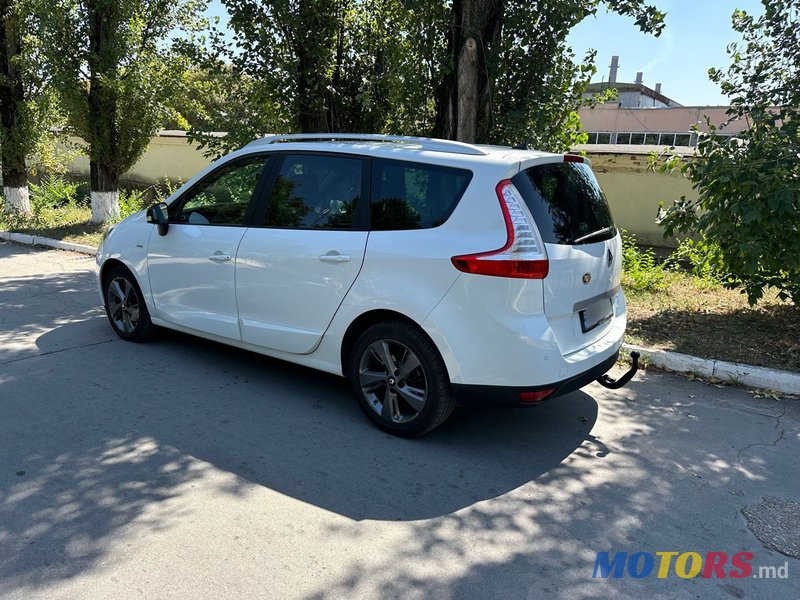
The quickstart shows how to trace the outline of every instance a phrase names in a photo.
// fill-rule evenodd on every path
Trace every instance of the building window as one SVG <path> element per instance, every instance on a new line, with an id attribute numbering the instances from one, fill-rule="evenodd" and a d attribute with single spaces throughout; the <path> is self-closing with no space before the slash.
<path id="1" fill-rule="evenodd" d="M 660 133 L 645 133 L 644 144 L 649 145 L 658 145 L 659 141 Z"/>
<path id="2" fill-rule="evenodd" d="M 611 142 L 612 134 L 609 132 L 587 132 L 588 138 L 587 144 L 610 144 Z"/>
<path id="3" fill-rule="evenodd" d="M 697 142 L 697 138 L 696 134 L 686 133 L 669 133 L 647 132 L 620 132 L 615 135 L 615 144 L 630 145 L 649 145 L 672 146 L 696 146 Z M 614 134 L 608 134 L 608 140 L 612 139 Z M 598 139 L 602 135 L 607 135 L 597 133 Z M 599 141 L 595 143 L 611 143 Z"/>
<path id="4" fill-rule="evenodd" d="M 610 144 L 612 135 L 610 132 L 601 132 L 597 134 L 597 144 Z"/>
<path id="5" fill-rule="evenodd" d="M 643 145 L 645 142 L 645 133 L 631 133 L 630 144 L 633 145 Z"/>

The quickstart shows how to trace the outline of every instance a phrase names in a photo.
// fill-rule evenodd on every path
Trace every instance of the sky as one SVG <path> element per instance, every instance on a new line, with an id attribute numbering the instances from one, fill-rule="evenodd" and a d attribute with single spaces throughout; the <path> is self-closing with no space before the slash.
<path id="1" fill-rule="evenodd" d="M 740 40 L 740 35 L 731 28 L 731 15 L 736 7 L 752 14 L 762 14 L 762 9 L 760 0 L 649 0 L 666 14 L 666 28 L 659 38 L 640 33 L 631 19 L 600 10 L 597 17 L 585 20 L 573 30 L 568 41 L 579 57 L 591 48 L 597 51 L 596 63 L 598 70 L 594 81 L 607 80 L 612 55 L 620 55 L 620 67 L 617 80 L 621 82 L 634 82 L 637 71 L 642 71 L 644 84 L 652 88 L 657 83 L 662 83 L 662 93 L 685 106 L 728 104 L 715 84 L 709 81 L 707 73 L 710 67 L 725 68 L 731 63 L 726 52 L 727 44 Z"/>
<path id="2" fill-rule="evenodd" d="M 568 40 L 579 58 L 591 48 L 597 51 L 596 63 L 598 70 L 595 81 L 608 80 L 608 68 L 612 55 L 620 55 L 619 82 L 633 82 L 638 71 L 644 72 L 644 84 L 653 88 L 657 82 L 662 83 L 662 93 L 685 106 L 728 104 L 716 85 L 708 80 L 707 72 L 710 67 L 726 68 L 729 62 L 725 47 L 731 42 L 740 40 L 739 35 L 731 29 L 731 15 L 736 7 L 754 14 L 762 13 L 760 0 L 649 0 L 666 14 L 666 27 L 660 38 L 640 33 L 632 19 L 601 10 L 596 17 L 585 20 L 574 29 Z M 223 24 L 226 13 L 219 0 L 210 0 L 209 15 L 219 16 Z"/>

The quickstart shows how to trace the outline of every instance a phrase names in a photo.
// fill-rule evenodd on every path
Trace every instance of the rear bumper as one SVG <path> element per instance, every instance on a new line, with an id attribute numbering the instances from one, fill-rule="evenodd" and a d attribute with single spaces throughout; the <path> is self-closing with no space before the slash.
<path id="1" fill-rule="evenodd" d="M 556 390 L 548 396 L 545 401 L 579 389 L 598 379 L 612 368 L 618 359 L 619 350 L 597 365 L 578 375 L 563 380 L 540 386 L 532 386 L 518 387 L 486 385 L 452 384 L 451 388 L 457 404 L 462 407 L 510 407 L 529 406 L 533 404 L 520 401 L 520 394 L 524 392 L 532 392 L 550 389 Z M 542 404 L 541 400 L 535 404 Z"/>

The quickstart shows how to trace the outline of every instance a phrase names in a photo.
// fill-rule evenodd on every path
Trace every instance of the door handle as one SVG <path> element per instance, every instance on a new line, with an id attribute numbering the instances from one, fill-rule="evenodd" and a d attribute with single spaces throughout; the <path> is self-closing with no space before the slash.
<path id="1" fill-rule="evenodd" d="M 224 262 L 228 262 L 232 260 L 232 257 L 228 254 L 224 254 L 220 251 L 218 251 L 208 257 L 211 261 L 220 263 Z"/>
<path id="2" fill-rule="evenodd" d="M 349 255 L 337 254 L 327 254 L 316 257 L 321 261 L 331 263 L 339 263 L 348 262 L 352 259 Z"/>

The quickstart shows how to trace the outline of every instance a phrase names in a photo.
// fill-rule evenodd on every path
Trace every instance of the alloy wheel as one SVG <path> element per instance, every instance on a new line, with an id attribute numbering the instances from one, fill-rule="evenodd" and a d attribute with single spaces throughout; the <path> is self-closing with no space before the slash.
<path id="1" fill-rule="evenodd" d="M 428 393 L 428 384 L 424 369 L 417 355 L 405 345 L 393 340 L 381 339 L 369 345 L 362 355 L 359 365 L 359 384 L 369 406 L 384 419 L 393 423 L 407 423 L 417 418 L 425 406 Z"/>
<path id="2" fill-rule="evenodd" d="M 139 319 L 139 300 L 135 289 L 131 282 L 123 277 L 115 277 L 109 282 L 107 295 L 108 301 L 109 313 L 114 324 L 117 329 L 125 334 L 133 334 L 137 326 Z"/>

